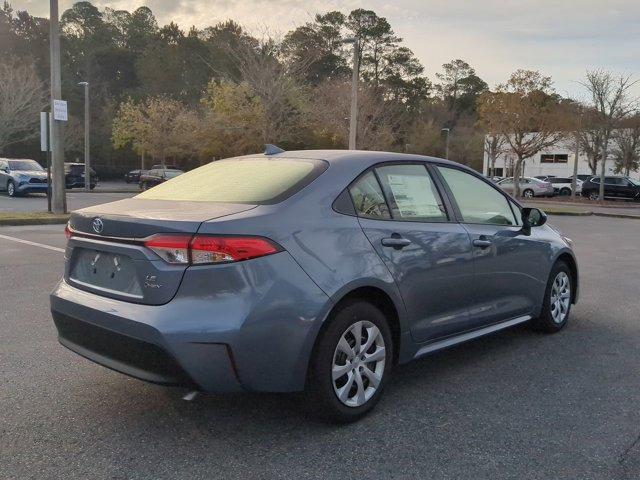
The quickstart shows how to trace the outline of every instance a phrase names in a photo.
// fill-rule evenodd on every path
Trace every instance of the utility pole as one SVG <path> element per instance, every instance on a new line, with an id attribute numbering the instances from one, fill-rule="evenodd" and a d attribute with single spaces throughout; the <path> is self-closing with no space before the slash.
<path id="1" fill-rule="evenodd" d="M 344 40 L 354 44 L 353 70 L 352 77 L 350 118 L 349 139 L 349 150 L 356 150 L 357 125 L 358 103 L 357 104 L 358 96 L 359 70 L 359 40 L 356 36 L 356 38 Z"/>
<path id="2" fill-rule="evenodd" d="M 84 87 L 84 131 L 84 161 L 85 165 L 84 169 L 85 173 L 84 188 L 86 192 L 90 191 L 91 176 L 90 175 L 90 131 L 89 98 L 89 82 L 86 81 L 77 83 Z"/>
<path id="3" fill-rule="evenodd" d="M 51 132 L 52 154 L 52 209 L 55 214 L 66 213 L 66 187 L 64 165 L 64 148 L 61 127 L 61 121 L 52 118 Z M 58 0 L 50 0 L 50 65 L 51 75 L 50 79 L 51 87 L 51 111 L 54 112 L 54 106 L 55 100 L 61 100 L 61 78 L 60 55 L 60 35 L 58 13 Z"/>

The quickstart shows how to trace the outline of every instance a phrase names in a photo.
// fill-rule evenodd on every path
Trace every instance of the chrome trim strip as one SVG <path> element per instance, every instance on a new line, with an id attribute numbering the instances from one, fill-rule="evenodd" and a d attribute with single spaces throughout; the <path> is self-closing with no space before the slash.
<path id="1" fill-rule="evenodd" d="M 428 344 L 419 349 L 413 358 L 417 358 L 426 354 L 450 347 L 467 341 L 481 337 L 485 335 L 499 331 L 516 325 L 531 320 L 531 315 L 524 315 L 504 322 L 488 326 L 483 328 L 445 339 Z"/>

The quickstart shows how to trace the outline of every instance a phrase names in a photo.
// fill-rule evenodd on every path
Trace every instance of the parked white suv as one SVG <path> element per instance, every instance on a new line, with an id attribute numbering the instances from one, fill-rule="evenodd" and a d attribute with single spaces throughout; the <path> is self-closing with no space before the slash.
<path id="1" fill-rule="evenodd" d="M 554 192 L 558 195 L 563 196 L 567 196 L 571 195 L 572 187 L 572 177 L 550 177 L 545 180 L 550 183 L 551 183 L 554 188 Z M 582 191 L 582 185 L 583 181 L 579 179 L 576 179 L 576 194 L 580 195 Z"/>

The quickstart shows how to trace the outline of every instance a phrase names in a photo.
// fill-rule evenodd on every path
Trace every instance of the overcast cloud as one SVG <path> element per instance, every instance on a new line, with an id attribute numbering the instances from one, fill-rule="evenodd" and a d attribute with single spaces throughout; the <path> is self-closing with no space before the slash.
<path id="1" fill-rule="evenodd" d="M 577 82 L 587 69 L 601 68 L 624 74 L 640 75 L 640 0 L 517 0 L 485 0 L 481 1 L 443 0 L 399 0 L 394 2 L 381 0 L 362 2 L 350 0 L 302 1 L 282 0 L 99 0 L 92 3 L 102 7 L 131 10 L 145 4 L 153 10 L 160 24 L 174 21 L 186 28 L 192 25 L 201 27 L 231 18 L 242 24 L 256 35 L 264 32 L 283 33 L 312 19 L 315 13 L 338 9 L 346 13 L 355 8 L 367 8 L 388 19 L 397 34 L 401 36 L 425 66 L 427 75 L 433 79 L 441 64 L 455 58 L 462 58 L 476 68 L 478 74 L 492 86 L 503 81 L 517 68 L 537 69 L 553 77 L 558 92 L 565 95 L 582 95 Z M 41 0 L 12 0 L 13 8 L 29 10 L 34 15 L 48 16 L 48 2 Z M 70 0 L 60 0 L 61 11 L 74 3 Z"/>

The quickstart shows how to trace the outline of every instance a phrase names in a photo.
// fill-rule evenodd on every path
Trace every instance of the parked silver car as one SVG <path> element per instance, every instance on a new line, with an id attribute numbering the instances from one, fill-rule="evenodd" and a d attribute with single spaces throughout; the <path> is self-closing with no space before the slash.
<path id="1" fill-rule="evenodd" d="M 8 196 L 12 197 L 24 194 L 37 192 L 46 193 L 47 189 L 47 173 L 36 161 L 29 159 L 12 159 L 0 158 L 0 190 L 7 192 Z"/>
<path id="2" fill-rule="evenodd" d="M 554 187 L 551 183 L 534 178 L 526 177 L 520 178 L 520 190 L 524 198 L 543 197 L 551 197 L 555 195 Z M 509 177 L 498 182 L 497 185 L 503 190 L 512 195 L 515 193 L 515 185 L 513 177 Z"/>

